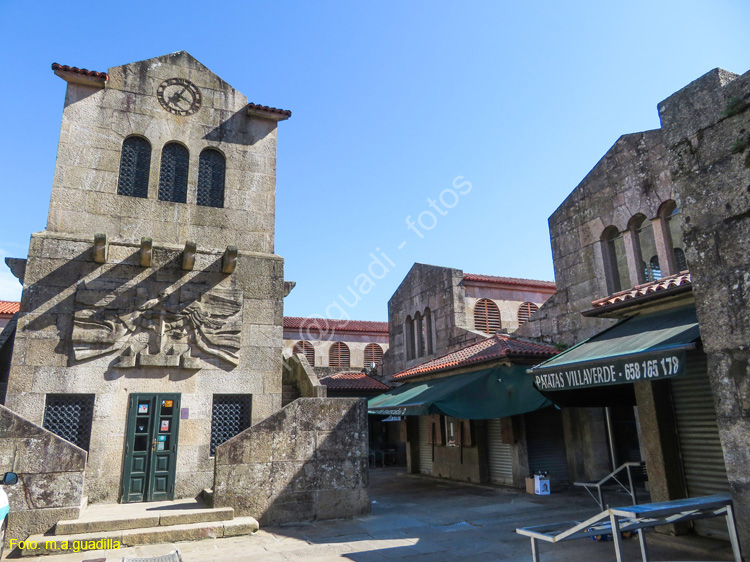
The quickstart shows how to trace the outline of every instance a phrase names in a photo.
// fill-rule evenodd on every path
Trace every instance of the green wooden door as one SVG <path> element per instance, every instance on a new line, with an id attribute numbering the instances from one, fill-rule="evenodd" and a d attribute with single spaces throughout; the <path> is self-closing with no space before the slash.
<path id="1" fill-rule="evenodd" d="M 126 452 L 123 473 L 123 492 L 121 501 L 125 503 L 147 501 L 173 500 L 179 424 L 180 394 L 130 394 L 126 443 Z"/>

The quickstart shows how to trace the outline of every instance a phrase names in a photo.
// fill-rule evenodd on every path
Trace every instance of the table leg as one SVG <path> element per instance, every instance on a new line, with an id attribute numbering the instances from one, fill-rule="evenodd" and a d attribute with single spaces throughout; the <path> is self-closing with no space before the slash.
<path id="1" fill-rule="evenodd" d="M 617 562 L 623 562 L 622 545 L 621 531 L 620 530 L 619 521 L 615 515 L 610 513 L 611 531 L 615 548 L 615 553 Z"/>
<path id="2" fill-rule="evenodd" d="M 538 545 L 535 538 L 531 536 L 532 562 L 540 562 L 540 556 L 538 548 Z"/>
<path id="3" fill-rule="evenodd" d="M 647 550 L 645 534 L 643 529 L 638 529 L 638 531 L 641 553 L 643 562 L 648 562 L 648 554 Z"/>
<path id="4" fill-rule="evenodd" d="M 726 505 L 726 519 L 729 537 L 733 552 L 735 562 L 740 562 L 742 561 L 738 537 L 733 514 L 733 509 L 732 505 Z"/>

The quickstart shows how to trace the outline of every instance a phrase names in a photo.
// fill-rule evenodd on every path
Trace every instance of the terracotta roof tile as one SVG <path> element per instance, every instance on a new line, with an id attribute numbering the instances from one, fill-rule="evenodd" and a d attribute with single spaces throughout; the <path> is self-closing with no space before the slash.
<path id="1" fill-rule="evenodd" d="M 104 80 L 108 80 L 108 75 L 107 73 L 90 70 L 83 68 L 73 67 L 65 65 L 61 65 L 57 63 L 52 63 L 51 68 L 55 71 L 61 71 L 70 72 Z"/>
<path id="2" fill-rule="evenodd" d="M 519 278 L 472 274 L 464 274 L 463 279 L 467 281 L 516 285 L 524 285 L 543 288 L 553 289 L 557 288 L 555 282 L 539 280 L 535 280 Z"/>
<path id="3" fill-rule="evenodd" d="M 691 275 L 688 270 L 683 272 L 663 278 L 653 282 L 639 285 L 627 290 L 618 292 L 598 300 L 592 301 L 592 307 L 599 308 L 609 306 L 633 299 L 637 299 L 655 293 L 682 286 L 691 286 L 692 282 Z"/>
<path id="4" fill-rule="evenodd" d="M 337 331 L 377 332 L 388 334 L 388 322 L 349 320 L 335 320 L 319 318 L 293 317 L 284 317 L 283 322 L 284 329 L 318 330 L 322 333 L 329 333 Z"/>
<path id="5" fill-rule="evenodd" d="M 342 372 L 320 379 L 320 383 L 326 385 L 329 389 L 342 390 L 369 390 L 386 391 L 390 388 L 381 382 L 361 372 Z"/>
<path id="6" fill-rule="evenodd" d="M 20 302 L 8 301 L 0 301 L 0 314 L 6 315 L 11 314 L 11 315 L 19 312 L 20 308 Z"/>
<path id="7" fill-rule="evenodd" d="M 526 358 L 543 359 L 551 357 L 559 353 L 558 349 L 544 345 L 523 341 L 504 334 L 496 334 L 488 338 L 469 345 L 459 350 L 427 362 L 423 364 L 406 370 L 393 376 L 394 379 L 401 379 L 416 375 L 441 371 L 463 366 L 481 363 L 505 357 L 512 358 Z"/>
<path id="8" fill-rule="evenodd" d="M 280 109 L 273 107 L 256 104 L 251 102 L 247 104 L 247 108 L 256 111 L 262 111 L 268 113 L 282 115 L 288 117 L 292 116 L 292 112 L 289 110 Z"/>

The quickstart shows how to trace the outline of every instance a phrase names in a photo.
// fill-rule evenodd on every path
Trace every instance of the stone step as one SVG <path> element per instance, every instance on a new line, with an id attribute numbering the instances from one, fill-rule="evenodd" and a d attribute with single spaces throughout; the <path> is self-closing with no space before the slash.
<path id="1" fill-rule="evenodd" d="M 228 521 L 233 519 L 234 511 L 232 507 L 212 508 L 204 503 L 191 499 L 172 502 L 162 502 L 153 508 L 145 507 L 152 504 L 132 504 L 94 505 L 82 513 L 77 520 L 61 520 L 55 526 L 52 533 L 56 536 L 113 531 L 141 528 L 163 527 L 183 524 Z"/>
<path id="2" fill-rule="evenodd" d="M 94 550 L 102 550 L 141 545 L 167 543 L 254 534 L 259 528 L 257 521 L 251 517 L 240 517 L 231 520 L 170 525 L 63 535 L 34 535 L 25 540 L 25 547 L 20 552 L 21 556 L 26 557 Z"/>

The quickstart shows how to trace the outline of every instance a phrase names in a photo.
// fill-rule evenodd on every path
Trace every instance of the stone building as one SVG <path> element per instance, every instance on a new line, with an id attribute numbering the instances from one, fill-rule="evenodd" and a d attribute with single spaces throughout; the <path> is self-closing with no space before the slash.
<path id="1" fill-rule="evenodd" d="M 384 356 L 384 374 L 389 378 L 395 374 L 465 346 L 499 331 L 513 332 L 531 316 L 555 291 L 555 284 L 551 282 L 473 274 L 467 274 L 457 269 L 415 263 L 388 302 L 389 351 Z"/>
<path id="2" fill-rule="evenodd" d="M 562 406 L 570 472 L 577 480 L 597 479 L 625 460 L 645 460 L 651 500 L 660 501 L 724 492 L 732 494 L 743 551 L 750 551 L 750 504 L 748 394 L 750 375 L 747 350 L 750 322 L 748 303 L 750 176 L 750 73 L 741 76 L 715 69 L 658 104 L 662 128 L 621 137 L 549 219 L 557 292 L 518 333 L 557 344 L 581 344 L 531 370 L 538 388 Z M 695 532 L 716 537 L 727 536 L 723 521 L 708 519 L 694 523 Z M 671 525 L 670 532 L 686 532 L 684 527 Z"/>
<path id="3" fill-rule="evenodd" d="M 320 379 L 337 373 L 366 369 L 369 373 L 373 371 L 376 377 L 382 377 L 381 365 L 384 353 L 388 350 L 388 324 L 383 322 L 352 320 L 340 320 L 306 317 L 284 317 L 283 325 L 284 349 L 284 356 L 288 357 L 296 353 L 302 353 Z"/>
<path id="4" fill-rule="evenodd" d="M 54 73 L 68 83 L 46 230 L 31 235 L 28 259 L 8 261 L 24 285 L 15 333 L 3 413 L 24 419 L 22 426 L 63 437 L 65 445 L 85 454 L 85 467 L 66 493 L 94 504 L 193 498 L 205 488 L 214 488 L 213 503 L 265 521 L 335 517 L 369 510 L 366 490 L 366 444 L 351 437 L 365 432 L 366 416 L 361 400 L 327 399 L 310 368 L 295 358 L 283 362 L 283 298 L 290 288 L 284 280 L 283 259 L 274 253 L 275 189 L 277 123 L 290 117 L 291 112 L 255 104 L 184 51 L 97 72 L 53 64 Z M 287 370 L 302 387 L 301 398 L 282 410 L 282 379 Z M 310 481 L 304 474 L 318 469 L 342 475 L 327 482 Z M 346 451 L 325 443 L 341 436 L 350 445 Z M 31 488 L 22 469 L 19 494 Z M 43 520 L 24 528 L 46 531 Z M 279 455 L 266 458 L 272 442 Z"/>

